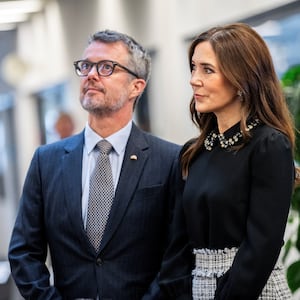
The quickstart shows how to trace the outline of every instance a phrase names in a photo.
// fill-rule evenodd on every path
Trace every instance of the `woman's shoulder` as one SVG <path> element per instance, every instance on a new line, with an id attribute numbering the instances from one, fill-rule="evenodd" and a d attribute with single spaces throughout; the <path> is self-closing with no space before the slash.
<path id="1" fill-rule="evenodd" d="M 252 136 L 254 144 L 257 144 L 264 148 L 272 149 L 277 148 L 284 148 L 289 149 L 291 148 L 291 144 L 289 139 L 288 136 L 279 130 L 275 128 L 265 124 L 262 124 L 256 128 Z"/>
<path id="2" fill-rule="evenodd" d="M 258 138 L 260 139 L 269 138 L 273 139 L 280 138 L 284 138 L 288 139 L 288 138 L 284 133 L 277 129 L 266 124 L 261 124 L 260 127 L 259 125 L 255 131 L 256 132 L 253 136 Z"/>

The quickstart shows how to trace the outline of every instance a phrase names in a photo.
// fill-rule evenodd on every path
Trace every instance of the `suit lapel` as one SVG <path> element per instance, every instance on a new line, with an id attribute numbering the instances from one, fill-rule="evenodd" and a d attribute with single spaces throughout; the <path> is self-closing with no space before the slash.
<path id="1" fill-rule="evenodd" d="M 82 219 L 82 207 L 81 203 L 82 189 L 82 164 L 83 142 L 84 137 L 83 132 L 72 139 L 65 147 L 65 153 L 62 159 L 62 167 L 64 187 L 64 196 L 66 208 L 69 213 L 70 219 L 70 223 L 75 232 L 79 233 L 80 238 L 84 237 L 85 235 Z"/>
<path id="2" fill-rule="evenodd" d="M 102 250 L 110 239 L 117 228 L 118 227 L 135 192 L 149 154 L 149 146 L 143 134 L 133 123 L 133 127 L 127 145 L 122 166 L 122 168 L 117 188 L 114 201 L 111 210 L 110 215 L 101 244 L 100 251 Z"/>

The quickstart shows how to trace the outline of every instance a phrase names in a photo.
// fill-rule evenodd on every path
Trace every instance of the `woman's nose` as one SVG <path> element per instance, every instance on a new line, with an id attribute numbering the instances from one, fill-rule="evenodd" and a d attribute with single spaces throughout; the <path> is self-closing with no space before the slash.
<path id="1" fill-rule="evenodd" d="M 193 85 L 198 85 L 203 86 L 203 82 L 201 76 L 199 74 L 195 73 L 193 73 L 190 79 L 190 83 L 193 87 Z"/>

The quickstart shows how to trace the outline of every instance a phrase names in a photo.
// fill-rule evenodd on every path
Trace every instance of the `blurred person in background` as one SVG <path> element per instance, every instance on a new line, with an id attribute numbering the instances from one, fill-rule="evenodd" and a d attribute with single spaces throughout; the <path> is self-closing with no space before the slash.
<path id="1" fill-rule="evenodd" d="M 13 277 L 24 299 L 73 299 L 126 300 L 159 299 L 159 287 L 157 279 L 167 239 L 167 230 L 176 190 L 175 180 L 178 163 L 179 146 L 153 136 L 140 130 L 133 122 L 133 112 L 138 99 L 144 91 L 150 75 L 150 58 L 144 48 L 133 39 L 125 34 L 107 30 L 95 33 L 91 37 L 81 60 L 74 62 L 76 72 L 80 77 L 80 99 L 82 107 L 88 111 L 88 121 L 83 132 L 55 143 L 39 147 L 34 154 L 24 185 L 19 208 L 9 247 L 9 259 Z M 110 174 L 101 179 L 101 172 L 93 186 L 90 180 L 97 172 L 99 151 L 96 146 L 103 143 L 111 148 L 106 155 L 105 150 L 99 150 L 108 160 Z M 49 285 L 49 271 L 45 263 L 48 246 L 53 269 L 54 285 Z M 95 194 L 97 199 L 101 196 L 102 201 L 91 204 Z M 107 201 L 107 205 L 97 212 L 97 208 Z M 107 187 L 111 187 L 104 195 L 100 195 Z M 111 205 L 107 215 L 101 215 Z M 101 188 L 100 184 L 103 180 L 107 180 Z"/>
<path id="2" fill-rule="evenodd" d="M 55 132 L 56 132 L 60 140 L 61 139 L 71 136 L 72 135 L 73 135 L 75 127 L 75 125 L 72 116 L 68 113 L 64 112 L 60 112 L 54 125 Z"/>
<path id="3" fill-rule="evenodd" d="M 181 153 L 182 176 L 185 180 L 182 201 L 178 201 L 174 214 L 172 241 L 166 253 L 160 278 L 160 284 L 170 299 L 224 300 L 291 299 L 283 268 L 279 261 L 295 180 L 295 168 L 293 158 L 293 151 L 295 144 L 294 126 L 268 49 L 261 36 L 248 25 L 239 23 L 212 28 L 200 34 L 191 44 L 189 51 L 189 58 L 193 96 L 190 105 L 191 118 L 200 131 L 199 137 L 192 139 L 185 144 Z"/>

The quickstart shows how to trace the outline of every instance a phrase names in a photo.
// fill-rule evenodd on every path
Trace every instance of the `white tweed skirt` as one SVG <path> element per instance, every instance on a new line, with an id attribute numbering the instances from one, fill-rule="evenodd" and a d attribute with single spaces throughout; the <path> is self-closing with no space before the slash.
<path id="1" fill-rule="evenodd" d="M 195 259 L 195 268 L 192 272 L 193 279 L 192 284 L 192 288 L 193 300 L 213 300 L 215 293 L 217 283 L 217 279 L 227 272 L 231 266 L 236 253 L 238 249 L 234 248 L 229 249 L 220 249 L 216 250 L 208 249 L 194 249 Z M 261 300 L 289 300 L 292 298 L 291 293 L 288 287 L 284 271 L 283 266 L 277 263 L 271 274 L 267 283 L 258 299 Z"/>

